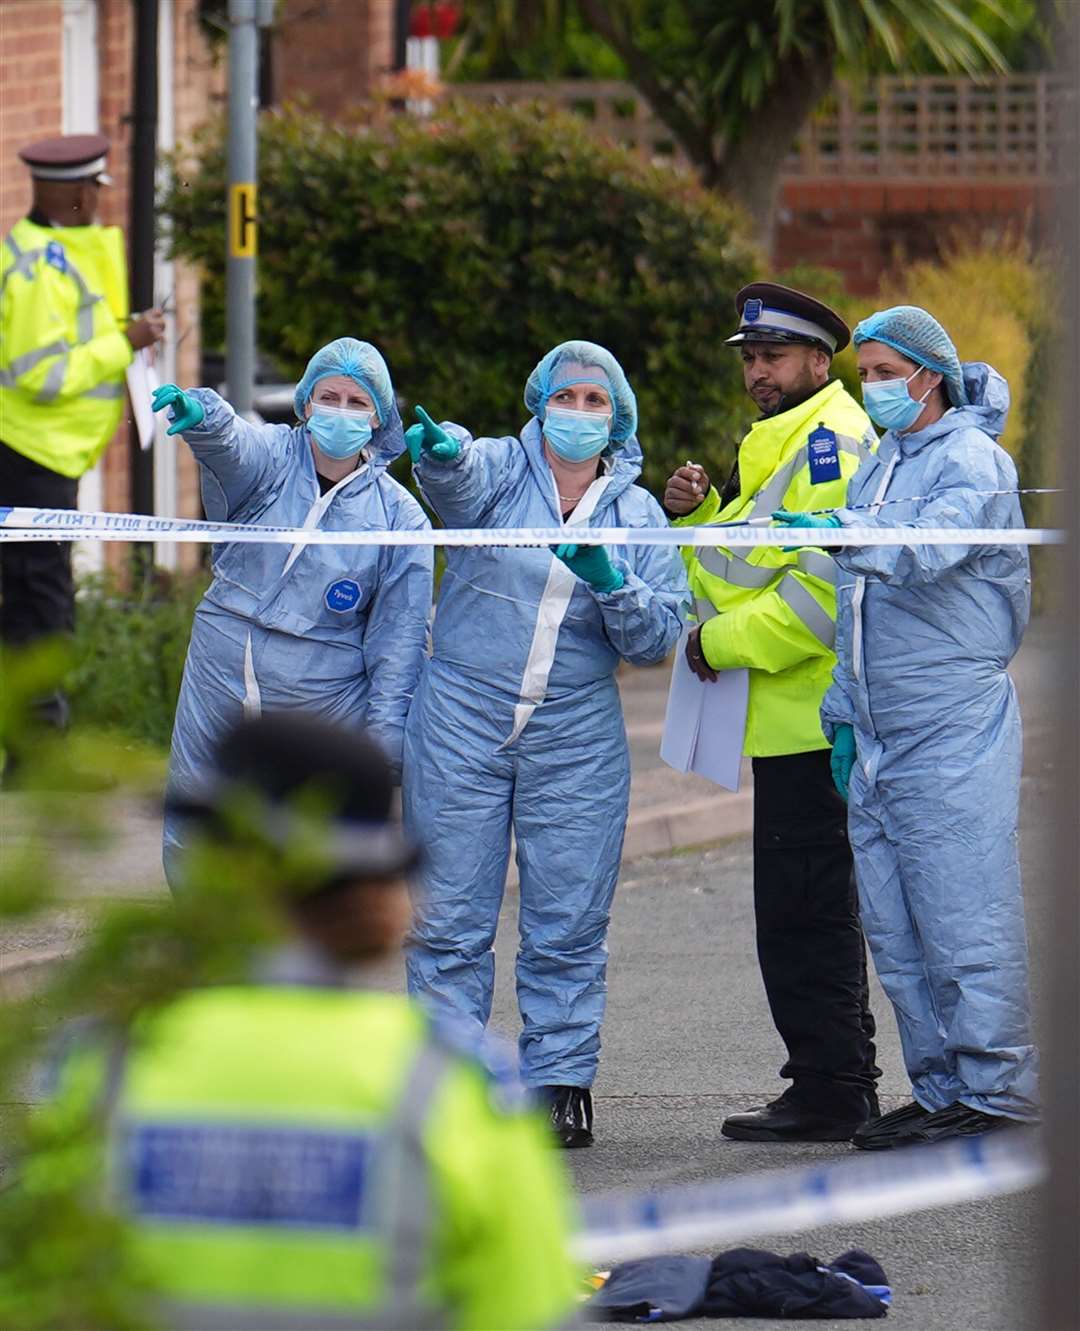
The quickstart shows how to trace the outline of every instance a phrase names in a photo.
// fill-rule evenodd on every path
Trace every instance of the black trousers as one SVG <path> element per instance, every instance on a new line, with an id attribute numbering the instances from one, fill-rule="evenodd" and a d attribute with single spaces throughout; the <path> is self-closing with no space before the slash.
<path id="1" fill-rule="evenodd" d="M 72 633 L 74 626 L 74 592 L 70 542 L 0 542 L 0 641 L 6 647 L 19 647 L 51 635 Z M 63 476 L 35 462 L 0 442 L 0 506 L 29 506 L 72 509 L 77 507 L 78 480 Z M 47 724 L 64 725 L 67 715 L 67 703 L 60 694 L 41 699 L 36 706 L 39 719 Z"/>
<path id="2" fill-rule="evenodd" d="M 779 1074 L 794 1081 L 786 1098 L 813 1111 L 836 1117 L 861 1116 L 881 1071 L 875 1065 L 875 1025 L 869 1008 L 866 954 L 859 918 L 852 857 L 846 831 L 847 811 L 831 780 L 828 749 L 807 753 L 754 759 L 754 898 L 759 963 L 773 1019 L 789 1055 Z"/>

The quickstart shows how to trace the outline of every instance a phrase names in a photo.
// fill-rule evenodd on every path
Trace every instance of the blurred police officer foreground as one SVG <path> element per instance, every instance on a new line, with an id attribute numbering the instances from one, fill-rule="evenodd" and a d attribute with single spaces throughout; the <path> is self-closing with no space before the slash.
<path id="1" fill-rule="evenodd" d="M 398 952 L 411 918 L 405 876 L 420 857 L 391 816 L 392 777 L 376 744 L 300 712 L 245 720 L 223 739 L 212 781 L 179 809 L 192 822 L 191 862 L 221 849 L 219 864 L 273 864 L 275 907 L 284 923 L 284 942 L 252 952 L 256 962 L 243 982 L 205 984 L 141 1014 L 122 1050 L 111 1057 L 87 1038 L 60 1063 L 54 1108 L 103 1101 L 99 1146 L 112 1216 L 119 1215 L 131 1256 L 132 1282 L 148 1290 L 148 1323 L 170 1328 L 335 1331 L 339 1328 L 553 1328 L 573 1321 L 579 1276 L 566 1248 L 572 1220 L 569 1193 L 543 1123 L 491 1050 L 468 1045 L 405 997 L 379 991 L 373 966 Z"/>
<path id="2" fill-rule="evenodd" d="M 0 249 L 0 505 L 75 509 L 79 478 L 95 464 L 116 430 L 123 412 L 125 371 L 136 351 L 162 339 L 165 319 L 157 309 L 129 319 L 127 268 L 121 229 L 96 224 L 99 188 L 110 183 L 105 171 L 109 142 L 101 135 L 68 135 L 33 143 L 18 152 L 32 176 L 32 208 L 5 237 Z M 73 628 L 74 600 L 70 544 L 61 542 L 17 542 L 0 545 L 0 642 L 17 647 Z M 38 702 L 39 721 L 61 727 L 67 723 L 67 706 L 62 694 L 56 692 Z"/>

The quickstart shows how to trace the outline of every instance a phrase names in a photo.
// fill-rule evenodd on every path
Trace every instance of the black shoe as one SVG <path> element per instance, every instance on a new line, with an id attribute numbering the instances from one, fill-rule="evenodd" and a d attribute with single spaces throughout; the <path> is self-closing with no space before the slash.
<path id="1" fill-rule="evenodd" d="M 930 1114 L 913 1126 L 912 1130 L 897 1141 L 896 1145 L 928 1144 L 956 1138 L 980 1135 L 1003 1128 L 1018 1125 L 1017 1121 L 1004 1116 L 987 1114 L 957 1102 L 943 1109 Z"/>
<path id="2" fill-rule="evenodd" d="M 915 1100 L 908 1104 L 868 1122 L 852 1138 L 853 1145 L 866 1150 L 889 1149 L 910 1132 L 918 1128 L 921 1122 L 930 1116 L 930 1112 Z"/>
<path id="3" fill-rule="evenodd" d="M 849 1141 L 866 1123 L 865 1115 L 855 1119 L 842 1119 L 817 1113 L 786 1101 L 781 1100 L 763 1108 L 730 1116 L 723 1121 L 721 1131 L 724 1136 L 737 1140 L 760 1141 Z"/>
<path id="4" fill-rule="evenodd" d="M 572 1086 L 543 1086 L 536 1089 L 536 1096 L 542 1108 L 546 1110 L 559 1145 L 566 1149 L 572 1149 L 591 1146 L 594 1140 L 592 1131 L 593 1113 L 591 1093 L 589 1089 Z"/>

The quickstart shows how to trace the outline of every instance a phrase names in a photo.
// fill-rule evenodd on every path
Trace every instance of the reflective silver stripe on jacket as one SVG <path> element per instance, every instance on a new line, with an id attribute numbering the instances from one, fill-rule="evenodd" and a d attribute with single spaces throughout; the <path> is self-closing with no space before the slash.
<path id="1" fill-rule="evenodd" d="M 62 389 L 68 363 L 67 352 L 72 344 L 60 339 L 46 347 L 35 349 L 16 358 L 0 374 L 0 387 L 14 387 L 18 379 L 43 360 L 53 356 L 61 357 L 49 370 L 44 384 L 36 396 L 36 402 L 45 403 L 53 401 Z M 80 296 L 76 312 L 76 345 L 86 344 L 94 338 L 94 307 L 103 297 L 92 292 L 76 266 L 65 256 L 65 271 L 75 283 Z M 46 252 L 44 248 L 22 251 L 10 233 L 4 240 L 15 261 L 3 276 L 3 286 L 15 272 L 21 272 L 29 281 L 35 277 L 34 265 Z M 79 395 L 83 397 L 116 399 L 123 395 L 123 386 L 118 383 L 102 383 Z"/>
<path id="2" fill-rule="evenodd" d="M 752 564 L 745 558 L 725 554 L 721 549 L 707 548 L 700 551 L 699 558 L 700 565 L 708 572 L 722 578 L 732 585 L 748 589 L 762 589 L 771 585 L 789 570 L 785 567 Z M 830 557 L 818 551 L 804 548 L 799 551 L 797 563 L 800 570 L 831 583 L 835 583 L 835 565 Z"/>
<path id="3" fill-rule="evenodd" d="M 783 570 L 774 567 L 751 564 L 746 558 L 726 554 L 719 548 L 702 548 L 698 553 L 699 562 L 702 568 L 736 586 L 749 589 L 756 589 L 766 587 L 778 577 Z"/>
<path id="4" fill-rule="evenodd" d="M 695 598 L 695 607 L 696 617 L 699 623 L 703 623 L 719 614 L 719 612 L 708 599 L 700 596 Z"/>
<path id="5" fill-rule="evenodd" d="M 13 381 L 35 367 L 39 362 L 52 356 L 64 354 L 69 348 L 68 342 L 64 339 L 59 339 L 43 347 L 36 348 L 12 359 L 7 370 L 2 373 Z"/>
<path id="6" fill-rule="evenodd" d="M 383 1229 L 388 1257 L 387 1304 L 382 1313 L 385 1326 L 407 1328 L 418 1324 L 417 1317 L 422 1314 L 430 1318 L 434 1312 L 416 1303 L 422 1279 L 431 1259 L 436 1205 L 424 1143 L 425 1129 L 438 1093 L 453 1065 L 451 1053 L 430 1040 L 421 1050 L 406 1079 L 380 1171 L 378 1186 L 385 1189 L 376 1213 L 387 1218 Z"/>
<path id="7" fill-rule="evenodd" d="M 46 403 L 55 399 L 62 389 L 68 366 L 68 356 L 66 352 L 49 366 L 44 383 L 37 394 L 35 400 L 40 403 Z"/>
<path id="8" fill-rule="evenodd" d="M 798 553 L 797 564 L 801 571 L 834 585 L 836 581 L 836 566 L 831 557 L 820 551 L 810 548 L 801 548 Z"/>
<path id="9" fill-rule="evenodd" d="M 34 275 L 34 264 L 46 252 L 43 248 L 27 251 L 23 251 L 18 245 L 13 236 L 9 234 L 5 238 L 5 242 L 13 258 L 13 265 L 4 273 L 0 291 L 14 273 L 22 273 L 28 280 L 32 280 Z"/>
<path id="10" fill-rule="evenodd" d="M 795 578 L 786 576 L 781 582 L 777 590 L 779 595 L 808 630 L 827 648 L 833 649 L 835 641 L 835 622 L 826 610 L 825 611 L 811 593 Z"/>

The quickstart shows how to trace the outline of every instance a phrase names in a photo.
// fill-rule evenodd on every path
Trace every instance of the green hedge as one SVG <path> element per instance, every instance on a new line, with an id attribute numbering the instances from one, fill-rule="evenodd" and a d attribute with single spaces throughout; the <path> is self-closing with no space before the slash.
<path id="1" fill-rule="evenodd" d="M 93 577 L 81 580 L 76 608 L 76 631 L 72 646 L 73 664 L 65 683 L 75 722 L 168 748 L 194 611 L 209 581 L 204 574 L 174 577 L 159 568 L 150 581 L 137 590 L 127 589 L 118 579 Z"/>
<path id="2" fill-rule="evenodd" d="M 568 338 L 586 338 L 606 345 L 619 357 L 638 393 L 647 483 L 658 489 L 673 466 L 689 456 L 722 471 L 752 415 L 734 354 L 721 343 L 733 327 L 733 293 L 759 273 L 760 257 L 744 237 L 743 218 L 732 206 L 671 168 L 649 167 L 628 149 L 606 145 L 579 118 L 540 107 L 486 108 L 450 105 L 429 120 L 399 114 L 380 123 L 335 127 L 299 110 L 266 116 L 260 129 L 259 346 L 294 377 L 314 350 L 336 336 L 353 335 L 375 342 L 387 357 L 401 398 L 485 434 L 516 433 L 527 416 L 521 400 L 525 378 L 543 352 Z M 198 141 L 193 162 L 176 161 L 162 206 L 172 222 L 173 250 L 204 269 L 204 335 L 209 346 L 223 340 L 225 156 L 219 127 Z"/>

